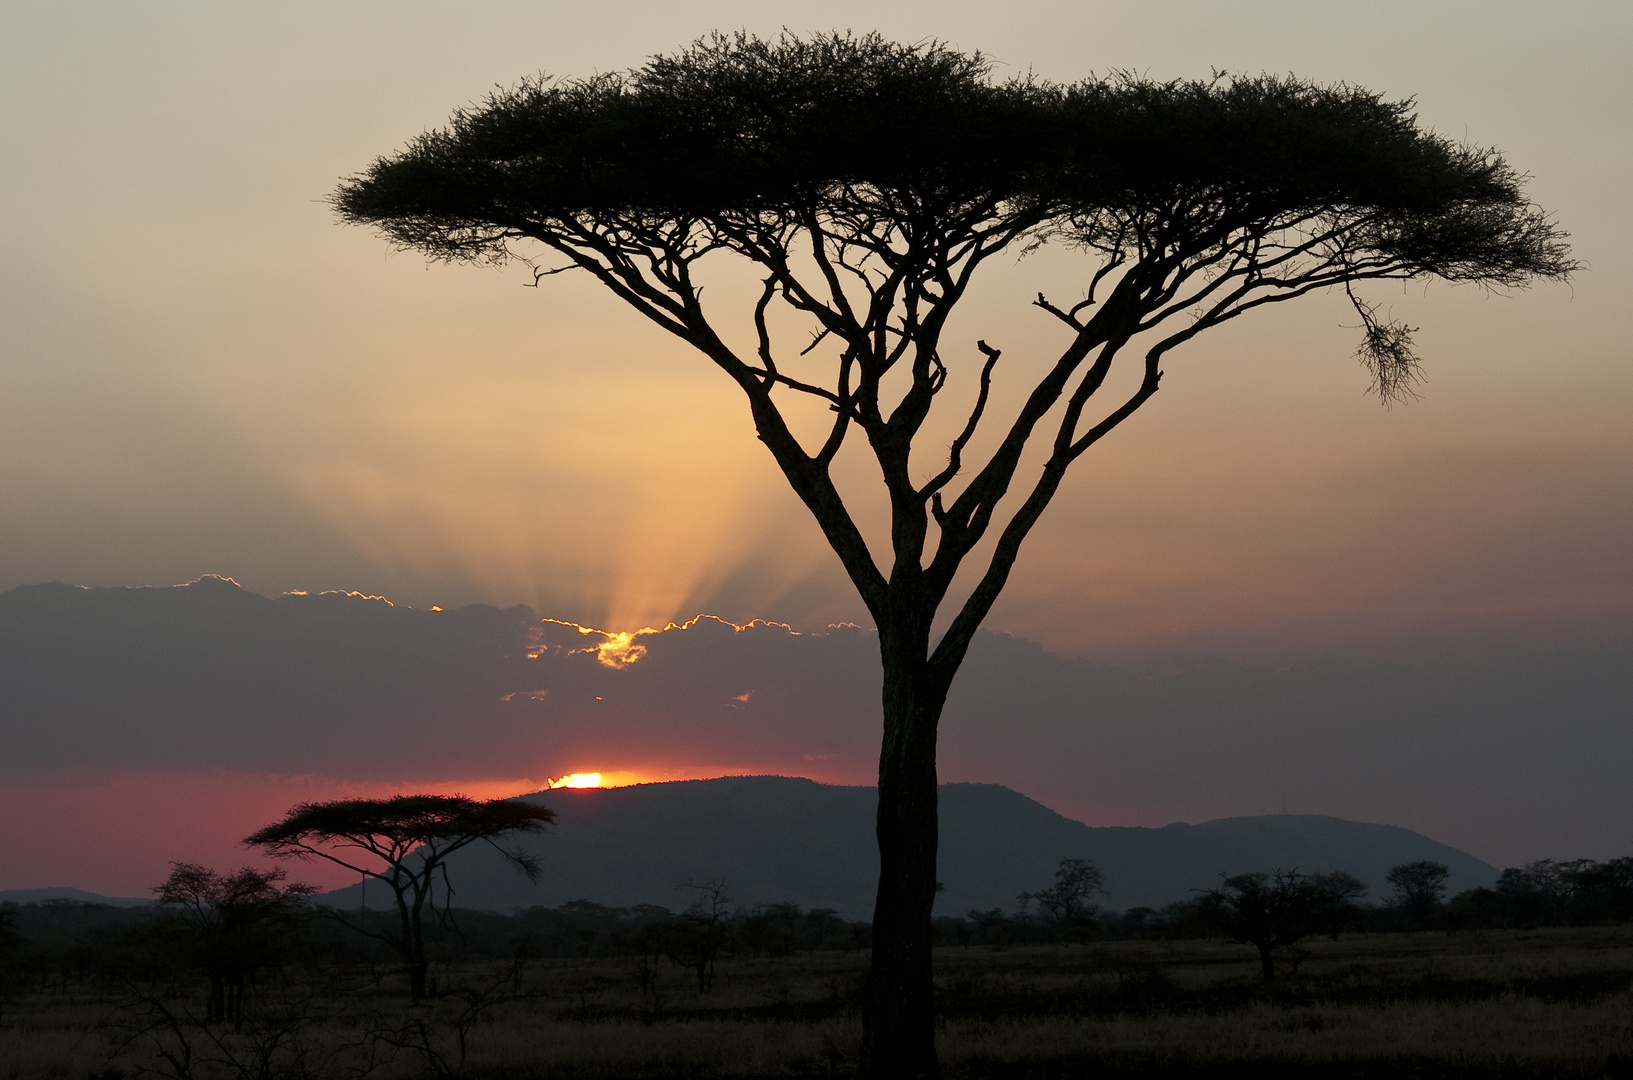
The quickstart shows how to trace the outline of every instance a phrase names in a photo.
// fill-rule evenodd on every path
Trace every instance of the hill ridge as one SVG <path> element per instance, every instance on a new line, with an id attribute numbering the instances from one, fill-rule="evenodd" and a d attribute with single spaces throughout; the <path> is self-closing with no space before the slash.
<path id="1" fill-rule="evenodd" d="M 555 789 L 518 796 L 556 809 L 558 821 L 545 836 L 524 840 L 523 847 L 542 861 L 544 874 L 536 885 L 517 875 L 491 849 L 467 848 L 449 862 L 458 904 L 501 911 L 582 899 L 623 908 L 647 902 L 677 908 L 690 899 L 685 882 L 727 880 L 733 899 L 744 904 L 793 901 L 804 907 L 832 907 L 848 918 L 869 918 L 878 871 L 873 835 L 876 789 L 767 774 L 659 782 L 600 789 Z M 1350 821 L 1330 815 L 1243 816 L 1160 826 L 1088 826 L 1001 784 L 952 781 L 940 786 L 941 835 L 937 914 L 1015 907 L 1017 894 L 1047 886 L 1061 858 L 1090 858 L 1104 871 L 1107 908 L 1159 907 L 1214 884 L 1220 874 L 1276 869 L 1347 870 L 1371 885 L 1373 900 L 1383 899 L 1386 869 L 1401 862 L 1430 858 L 1450 866 L 1453 891 L 1493 883 L 1498 870 L 1479 859 L 1400 826 Z M 357 905 L 357 886 L 326 895 L 337 905 Z"/>

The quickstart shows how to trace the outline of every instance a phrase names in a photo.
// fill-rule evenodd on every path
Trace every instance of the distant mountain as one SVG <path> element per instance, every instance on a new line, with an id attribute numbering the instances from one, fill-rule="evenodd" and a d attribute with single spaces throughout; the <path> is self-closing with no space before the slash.
<path id="1" fill-rule="evenodd" d="M 683 883 L 725 880 L 738 903 L 793 901 L 805 907 L 832 907 L 848 918 L 870 917 L 877 873 L 873 828 L 877 790 L 779 776 L 753 776 L 599 789 L 559 789 L 523 797 L 553 808 L 559 817 L 548 834 L 525 843 L 545 867 L 537 884 L 516 873 L 490 848 L 466 849 L 449 863 L 458 905 L 502 911 L 581 899 L 622 907 L 645 903 L 684 907 L 691 895 Z M 1151 828 L 1087 826 L 1000 785 L 953 783 L 940 788 L 940 914 L 960 914 L 969 908 L 1014 910 L 1017 894 L 1048 886 L 1060 858 L 1088 858 L 1103 869 L 1107 894 L 1099 899 L 1110 909 L 1163 905 L 1216 883 L 1220 875 L 1281 868 L 1307 872 L 1346 870 L 1371 885 L 1374 900 L 1383 897 L 1389 866 L 1427 858 L 1449 866 L 1452 891 L 1491 884 L 1498 870 L 1476 858 L 1403 828 L 1308 815 L 1245 817 Z M 355 886 L 326 895 L 325 901 L 344 907 L 360 904 Z M 372 908 L 386 900 L 379 886 L 364 898 Z"/>
<path id="2" fill-rule="evenodd" d="M 0 904 L 11 903 L 19 905 L 57 900 L 64 900 L 82 903 L 102 904 L 117 907 L 136 907 L 156 903 L 153 899 L 122 897 L 112 897 L 71 887 L 0 890 Z"/>

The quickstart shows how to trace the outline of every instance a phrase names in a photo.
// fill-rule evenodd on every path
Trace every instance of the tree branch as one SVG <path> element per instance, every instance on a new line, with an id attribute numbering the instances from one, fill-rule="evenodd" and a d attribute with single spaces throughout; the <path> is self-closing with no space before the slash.
<path id="1" fill-rule="evenodd" d="M 962 452 L 976 431 L 989 397 L 992 371 L 1001 354 L 1001 350 L 991 348 L 984 340 L 979 340 L 976 345 L 986 358 L 980 376 L 977 398 L 964 428 L 950 446 L 947 467 L 920 489 L 919 495 L 937 497 L 940 490 L 957 475 L 961 466 Z M 939 524 L 945 516 L 936 499 L 936 517 Z"/>

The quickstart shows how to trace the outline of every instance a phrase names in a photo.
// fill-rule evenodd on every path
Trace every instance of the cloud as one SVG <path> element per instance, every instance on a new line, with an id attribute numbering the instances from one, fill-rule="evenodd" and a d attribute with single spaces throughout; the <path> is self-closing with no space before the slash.
<path id="1" fill-rule="evenodd" d="M 879 748 L 879 678 L 875 636 L 852 625 L 803 634 L 774 623 L 735 624 L 707 617 L 629 638 L 552 620 L 521 607 L 426 611 L 348 592 L 264 598 L 221 578 L 171 588 L 87 589 L 57 584 L 0 593 L 0 784 L 46 786 L 101 770 L 171 775 L 319 776 L 366 787 L 484 782 L 518 790 L 572 773 L 603 772 L 610 782 L 775 772 L 849 784 L 872 782 Z M 981 633 L 954 687 L 939 736 L 942 778 L 1003 783 L 1090 824 L 1149 824 L 1286 810 L 1405 825 L 1500 863 L 1532 858 L 1625 855 L 1633 797 L 1621 768 L 1633 755 L 1633 647 L 1625 645 L 1460 660 L 1107 663 L 1061 657 L 1019 637 Z M 644 651 L 609 665 L 599 644 L 638 641 Z"/>
<path id="2" fill-rule="evenodd" d="M 542 618 L 525 608 L 470 607 L 442 612 L 395 606 L 382 598 L 339 592 L 266 598 L 219 577 L 170 588 L 86 589 L 63 585 L 28 586 L 0 595 L 0 752 L 12 772 L 67 768 L 191 768 L 326 774 L 361 779 L 505 773 L 550 776 L 592 767 L 671 770 L 688 761 L 774 769 L 871 738 L 878 679 L 869 635 L 852 627 L 806 636 L 774 623 L 734 624 L 707 617 L 661 631 L 605 632 Z M 754 709 L 722 710 L 721 702 L 744 704 L 748 671 L 774 687 L 754 692 Z"/>

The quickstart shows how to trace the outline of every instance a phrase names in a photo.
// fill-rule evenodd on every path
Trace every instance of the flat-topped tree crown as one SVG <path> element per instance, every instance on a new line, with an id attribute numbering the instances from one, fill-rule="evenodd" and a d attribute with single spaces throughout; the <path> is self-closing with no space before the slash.
<path id="1" fill-rule="evenodd" d="M 1410 392 L 1417 364 L 1408 327 L 1383 320 L 1358 288 L 1370 281 L 1432 277 L 1513 288 L 1573 270 L 1563 235 L 1525 196 L 1521 177 L 1498 155 L 1423 131 L 1409 102 L 1388 102 L 1363 88 L 1268 76 L 1162 82 L 1126 74 L 1061 85 L 1026 76 L 997 80 L 990 60 L 934 42 L 906 45 L 847 33 L 769 40 L 717 35 L 627 73 L 563 80 L 536 78 L 498 92 L 343 183 L 332 199 L 341 216 L 438 259 L 499 263 L 518 256 L 541 279 L 572 268 L 588 273 L 641 314 L 698 349 L 746 394 L 756 431 L 823 532 L 878 626 L 883 674 L 879 820 L 881 875 L 864 1020 L 863 1071 L 889 1077 L 934 1072 L 930 918 L 935 892 L 937 722 L 954 673 L 1070 464 L 1156 394 L 1164 355 L 1206 330 L 1261 306 L 1341 288 L 1359 311 L 1364 337 L 1358 353 L 1385 399 Z M 1050 242 L 1071 244 L 1090 258 L 1069 302 L 1035 301 L 1063 334 L 1010 414 L 994 421 L 987 408 L 1001 350 L 984 340 L 944 342 L 948 317 L 992 256 Z M 831 475 L 834 459 L 854 428 L 860 428 L 888 495 L 888 552 L 871 550 Z M 757 297 L 701 289 L 699 262 L 729 255 L 749 261 L 761 277 Z M 800 398 L 826 407 L 827 426 L 802 441 L 784 410 Z M 965 395 L 934 439 L 919 436 L 952 385 Z M 975 580 L 942 612 L 967 557 Z M 748 346 L 733 345 L 721 319 L 752 329 Z M 967 363 L 973 378 L 952 384 L 948 371 Z M 1124 363 L 1132 379 L 1109 378 Z"/>
<path id="2" fill-rule="evenodd" d="M 505 258 L 507 241 L 598 219 L 658 228 L 688 220 L 696 228 L 753 214 L 775 219 L 856 199 L 900 198 L 894 209 L 905 219 L 941 200 L 1020 201 L 1050 220 L 1086 227 L 1090 222 L 1225 230 L 1271 226 L 1305 213 L 1345 211 L 1390 227 L 1355 241 L 1397 256 L 1399 271 L 1518 285 L 1536 275 L 1558 277 L 1572 268 L 1559 234 L 1524 197 L 1520 178 L 1498 155 L 1420 130 L 1410 102 L 1389 102 L 1362 88 L 1271 76 L 1159 82 L 1124 74 L 1062 86 L 1025 78 L 993 83 L 988 58 L 930 45 L 901 46 L 872 35 L 762 41 L 740 35 L 714 38 L 634 72 L 565 80 L 536 77 L 494 94 L 343 185 L 333 201 L 345 220 L 375 225 L 400 244 L 448 258 Z"/>
<path id="3" fill-rule="evenodd" d="M 1203 326 L 1254 306 L 1353 281 L 1426 276 L 1512 286 L 1572 269 L 1561 235 L 1525 197 L 1520 178 L 1499 156 L 1420 130 L 1410 102 L 1389 102 L 1362 88 L 1270 76 L 1162 82 L 1122 74 L 1063 86 L 1027 78 L 993 81 L 990 61 L 933 43 L 906 47 L 875 36 L 760 39 L 715 36 L 633 72 L 559 81 L 538 77 L 497 93 L 342 185 L 333 200 L 344 219 L 376 226 L 396 243 L 445 259 L 505 261 L 518 240 L 533 239 L 567 255 L 665 327 L 693 341 L 707 333 L 689 268 L 697 259 L 725 248 L 792 275 L 797 240 L 836 246 L 855 263 L 870 259 L 903 277 L 889 304 L 846 305 L 824 294 L 844 288 L 875 293 L 865 280 L 825 281 L 783 297 L 843 341 L 878 337 L 878 314 L 910 300 L 932 309 L 962 295 L 963 271 L 1011 243 L 1056 235 L 1106 256 L 1104 270 L 1146 290 L 1151 324 L 1172 313 L 1151 278 L 1179 285 L 1202 273 L 1247 287 L 1209 289 Z M 1357 298 L 1367 335 L 1362 354 L 1386 396 L 1405 390 L 1412 370 L 1408 335 L 1374 320 L 1371 306 Z M 1179 289 L 1170 300 L 1199 300 Z"/>
<path id="4" fill-rule="evenodd" d="M 1028 84 L 992 85 L 986 60 L 933 46 L 906 48 L 876 38 L 785 39 L 775 45 L 740 36 L 711 39 L 676 57 L 658 57 L 640 71 L 573 80 L 529 79 L 453 116 L 448 128 L 423 134 L 400 154 L 377 160 L 367 173 L 342 185 L 333 202 L 346 220 L 376 225 L 397 243 L 453 260 L 506 258 L 506 242 L 558 229 L 628 226 L 634 234 L 685 224 L 698 228 L 751 217 L 768 226 L 808 212 L 849 185 L 948 203 L 1012 198 L 1021 192 L 1016 174 L 1039 155 L 1042 134 L 1026 128 L 1041 117 Z"/>
<path id="5" fill-rule="evenodd" d="M 298 804 L 283 820 L 256 831 L 244 843 L 266 847 L 275 854 L 317 844 L 373 845 L 389 850 L 411 851 L 421 845 L 459 841 L 467 843 L 515 833 L 538 833 L 555 818 L 552 810 L 532 804 L 513 800 L 482 801 L 459 795 L 403 795 L 380 799 L 354 799 Z"/>
<path id="6" fill-rule="evenodd" d="M 396 931 L 371 929 L 362 922 L 352 927 L 391 946 L 404 959 L 412 1001 L 426 997 L 428 964 L 423 922 L 426 911 L 445 921 L 452 911 L 454 891 L 446 863 L 451 854 L 480 841 L 494 848 L 509 864 L 535 881 L 542 870 L 538 859 L 520 848 L 504 849 L 499 841 L 542 832 L 556 817 L 551 809 L 518 800 L 476 800 L 460 795 L 414 794 L 378 799 L 347 799 L 298 804 L 283 819 L 254 832 L 243 843 L 261 848 L 276 858 L 323 859 L 388 887 L 400 920 Z M 442 908 L 436 907 L 435 886 L 441 881 Z"/>

